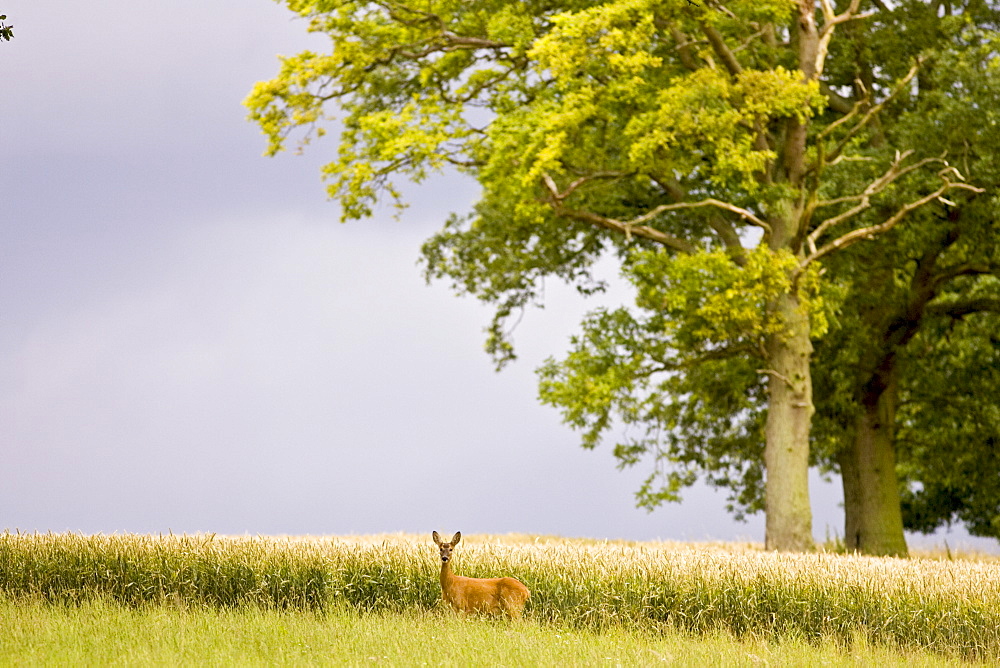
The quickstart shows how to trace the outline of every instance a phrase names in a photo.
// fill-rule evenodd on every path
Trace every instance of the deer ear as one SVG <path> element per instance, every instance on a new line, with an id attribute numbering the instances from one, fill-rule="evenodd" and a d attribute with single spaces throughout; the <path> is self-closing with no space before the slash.
<path id="1" fill-rule="evenodd" d="M 434 531 L 432 533 L 432 537 L 435 543 L 439 545 L 441 544 L 441 540 L 439 535 L 438 532 Z"/>
<path id="2" fill-rule="evenodd" d="M 458 544 L 461 538 L 461 532 L 456 532 L 451 542 L 452 546 L 454 546 Z"/>

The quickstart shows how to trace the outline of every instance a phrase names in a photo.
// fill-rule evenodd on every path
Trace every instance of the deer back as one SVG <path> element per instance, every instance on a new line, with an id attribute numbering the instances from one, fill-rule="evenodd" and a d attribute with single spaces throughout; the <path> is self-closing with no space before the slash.
<path id="1" fill-rule="evenodd" d="M 512 577 L 492 578 L 472 578 L 453 575 L 448 579 L 442 578 L 442 589 L 443 597 L 454 609 L 468 613 L 506 614 L 514 618 L 519 618 L 531 593 L 524 584 Z"/>

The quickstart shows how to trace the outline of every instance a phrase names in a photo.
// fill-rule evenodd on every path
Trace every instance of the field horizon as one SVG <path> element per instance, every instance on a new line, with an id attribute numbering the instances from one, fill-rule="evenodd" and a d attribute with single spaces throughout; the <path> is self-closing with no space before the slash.
<path id="1" fill-rule="evenodd" d="M 119 532 L 29 531 L 5 529 L 4 534 L 31 536 L 70 536 L 93 537 L 138 536 L 149 538 L 179 538 L 232 540 L 260 540 L 299 542 L 327 542 L 336 541 L 354 544 L 417 544 L 425 542 L 432 547 L 431 530 L 421 533 L 403 531 L 341 534 L 225 533 L 206 531 L 184 532 Z M 644 546 L 665 549 L 672 548 L 727 551 L 748 551 L 767 552 L 762 541 L 747 539 L 732 540 L 700 539 L 648 539 L 602 538 L 516 532 L 498 533 L 467 533 L 463 532 L 463 543 L 468 544 L 552 545 L 560 544 Z M 910 559 L 1000 561 L 1000 541 L 995 552 L 982 550 L 960 540 L 951 545 L 946 539 L 938 543 L 924 543 L 910 549 Z M 835 554 L 857 556 L 869 556 L 846 552 L 838 536 L 816 543 L 815 550 L 807 554 Z"/>

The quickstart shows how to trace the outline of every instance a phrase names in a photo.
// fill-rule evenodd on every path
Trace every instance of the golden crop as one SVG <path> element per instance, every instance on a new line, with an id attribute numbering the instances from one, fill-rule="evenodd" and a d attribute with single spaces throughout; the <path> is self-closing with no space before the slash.
<path id="1" fill-rule="evenodd" d="M 525 616 L 543 622 L 591 628 L 681 629 L 695 634 L 725 630 L 740 636 L 793 636 L 819 641 L 829 638 L 847 642 L 857 638 L 902 647 L 917 647 L 981 658 L 1000 659 L 1000 564 L 994 561 L 877 558 L 828 554 L 794 554 L 765 552 L 748 545 L 606 542 L 523 536 L 474 536 L 456 552 L 455 571 L 475 578 L 502 574 L 518 577 L 533 592 Z M 329 538 L 38 534 L 0 534 L 0 595 L 69 602 L 100 598 L 130 605 L 164 603 L 204 606 L 326 609 L 338 605 L 368 611 L 436 608 L 440 598 L 435 549 L 428 536 L 397 535 Z"/>

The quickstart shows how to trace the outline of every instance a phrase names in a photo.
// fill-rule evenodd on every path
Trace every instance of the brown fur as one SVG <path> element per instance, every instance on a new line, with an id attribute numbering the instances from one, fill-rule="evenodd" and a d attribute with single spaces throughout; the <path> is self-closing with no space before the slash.
<path id="1" fill-rule="evenodd" d="M 450 542 L 442 542 L 436 530 L 432 535 L 435 542 L 439 547 L 442 564 L 440 577 L 443 599 L 458 611 L 468 613 L 505 614 L 514 619 L 520 618 L 523 609 L 531 593 L 524 584 L 512 577 L 492 578 L 474 578 L 458 576 L 453 573 L 450 562 L 452 551 L 461 539 L 461 533 L 457 532 Z"/>

